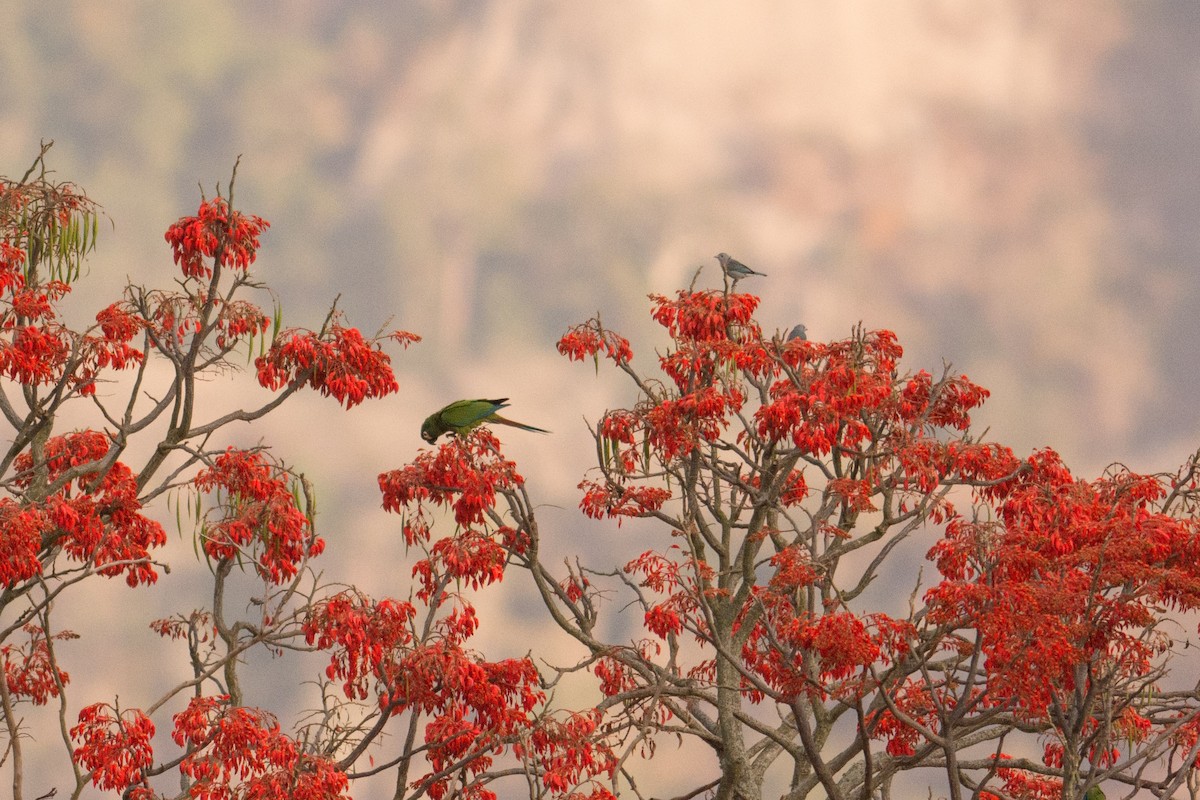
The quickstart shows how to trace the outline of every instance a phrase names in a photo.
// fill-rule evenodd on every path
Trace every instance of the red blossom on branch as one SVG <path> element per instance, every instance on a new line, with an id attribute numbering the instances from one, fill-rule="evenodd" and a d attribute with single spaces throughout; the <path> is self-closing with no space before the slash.
<path id="1" fill-rule="evenodd" d="M 651 313 L 653 318 L 668 331 L 672 338 L 678 341 L 691 341 L 707 343 L 719 342 L 731 339 L 731 332 L 750 334 L 757 333 L 757 327 L 753 322 L 753 315 L 760 301 L 757 296 L 746 294 L 728 294 L 718 291 L 695 292 L 680 290 L 674 299 L 659 295 L 650 295 L 654 306 Z"/>
<path id="2" fill-rule="evenodd" d="M 346 796 L 349 781 L 345 773 L 326 757 L 305 753 L 298 742 L 282 733 L 274 716 L 260 709 L 230 706 L 228 696 L 193 697 L 186 709 L 175 716 L 172 737 L 176 744 L 189 749 L 180 766 L 180 772 L 194 781 L 188 791 L 188 797 L 206 800 L 224 798 L 244 800 L 274 800 L 285 797 L 301 800 L 332 800 Z"/>
<path id="3" fill-rule="evenodd" d="M 129 585 L 150 584 L 157 580 L 157 572 L 150 561 L 150 551 L 165 544 L 166 536 L 160 524 L 142 514 L 142 505 L 138 498 L 136 478 L 125 464 L 114 460 L 103 473 L 98 470 L 110 451 L 109 438 L 97 431 L 83 431 L 49 439 L 43 450 L 48 480 L 56 482 L 65 476 L 71 478 L 37 508 L 19 507 L 11 501 L 0 500 L 0 519 L 11 525 L 15 538 L 9 545 L 14 548 L 0 564 L 8 573 L 7 580 L 18 581 L 36 574 L 32 563 L 40 543 L 33 540 L 33 534 L 51 532 L 72 560 L 94 563 L 100 574 L 110 577 L 124 574 Z M 17 482 L 18 486 L 30 488 L 36 469 L 32 456 L 27 451 L 16 458 L 13 465 L 22 476 Z"/>
<path id="4" fill-rule="evenodd" d="M 432 451 L 422 451 L 412 463 L 403 468 L 380 474 L 378 480 L 383 497 L 383 508 L 389 512 L 421 515 L 425 502 L 452 509 L 456 523 L 465 527 L 484 523 L 484 512 L 495 504 L 497 491 L 512 489 L 525 482 L 516 471 L 515 463 L 502 457 L 499 450 L 499 441 L 484 427 L 479 427 L 465 437 L 452 437 Z M 405 537 L 410 545 L 428 538 L 428 531 L 418 521 L 405 524 Z"/>
<path id="5" fill-rule="evenodd" d="M 36 705 L 43 705 L 50 699 L 60 696 L 60 687 L 70 682 L 69 674 L 58 667 L 52 657 L 50 639 L 67 640 L 79 638 L 77 634 L 69 631 L 63 631 L 49 637 L 41 627 L 28 623 L 22 630 L 29 635 L 28 642 L 21 645 L 7 644 L 0 646 L 0 656 L 9 693 L 14 698 L 26 698 Z"/>
<path id="6" fill-rule="evenodd" d="M 528 744 L 518 748 L 518 755 L 529 753 L 541 767 L 541 783 L 548 791 L 568 797 L 584 797 L 577 793 L 579 785 L 593 783 L 600 774 L 611 778 L 617 767 L 617 757 L 605 743 L 600 731 L 601 714 L 592 711 L 568 714 L 562 719 L 545 717 L 528 738 Z M 591 793 L 585 796 L 598 800 L 614 797 L 603 786 L 593 785 Z"/>
<path id="7" fill-rule="evenodd" d="M 92 772 L 91 779 L 93 785 L 102 790 L 126 792 L 143 782 L 145 773 L 152 765 L 153 755 L 151 740 L 155 732 L 155 726 L 141 710 L 133 709 L 121 712 L 107 703 L 96 703 L 79 711 L 79 723 L 70 730 L 71 739 L 77 744 L 73 754 L 80 765 Z"/>
<path id="8" fill-rule="evenodd" d="M 586 357 L 595 358 L 598 367 L 600 352 L 619 365 L 630 362 L 633 356 L 629 341 L 612 332 L 603 328 L 598 319 L 593 319 L 574 327 L 561 337 L 557 345 L 558 352 L 573 361 L 581 361 Z"/>
<path id="9" fill-rule="evenodd" d="M 995 702 L 1001 698 L 1037 716 L 1066 694 L 1087 689 L 1078 684 L 1080 664 L 1103 662 L 1119 675 L 1135 676 L 1149 672 L 1151 659 L 1167 645 L 1164 639 L 1141 635 L 1155 621 L 1159 605 L 1183 610 L 1200 607 L 1200 565 L 1181 555 L 1194 549 L 1194 534 L 1188 522 L 1155 511 L 1152 504 L 1168 491 L 1159 479 L 1118 471 L 1094 483 L 1075 479 L 1052 450 L 1035 453 L 1015 477 L 982 490 L 997 504 L 1001 524 L 976 523 L 956 518 L 930 553 L 945 579 L 927 594 L 932 622 L 964 624 L 977 629 L 987 655 Z"/>
<path id="10" fill-rule="evenodd" d="M 284 331 L 276 338 L 267 354 L 255 360 L 259 383 L 269 389 L 276 390 L 286 386 L 308 386 L 327 396 L 332 396 L 349 409 L 366 399 L 382 397 L 397 391 L 399 387 L 390 366 L 390 358 L 380 348 L 379 339 L 368 340 L 355 328 L 344 327 L 335 322 L 322 334 L 299 330 Z M 420 340 L 415 334 L 396 332 L 387 337 L 406 345 Z"/>
<path id="11" fill-rule="evenodd" d="M 307 642 L 321 650 L 332 651 L 326 674 L 331 680 L 343 680 L 343 690 L 348 698 L 365 699 L 368 695 L 368 680 L 387 681 L 395 675 L 402 648 L 412 644 L 413 636 L 409 626 L 416 611 L 411 604 L 388 599 L 375 601 L 351 590 L 346 591 L 318 603 L 311 609 L 303 626 Z"/>
<path id="12" fill-rule="evenodd" d="M 270 224 L 257 215 L 249 215 L 231 209 L 226 198 L 219 197 L 201 202 L 196 215 L 183 217 L 169 227 L 164 237 L 171 246 L 175 263 L 179 265 L 186 278 L 210 278 L 213 273 L 213 264 L 245 270 L 254 262 L 259 246 L 259 236 Z"/>
<path id="13" fill-rule="evenodd" d="M 229 449 L 195 477 L 194 484 L 202 492 L 215 494 L 219 506 L 206 522 L 201 534 L 205 553 L 214 560 L 233 560 L 245 551 L 252 558 L 261 577 L 277 585 L 292 579 L 303 562 L 320 554 L 324 548 L 324 540 L 313 535 L 310 519 L 297 507 L 289 473 L 269 463 L 263 453 Z"/>

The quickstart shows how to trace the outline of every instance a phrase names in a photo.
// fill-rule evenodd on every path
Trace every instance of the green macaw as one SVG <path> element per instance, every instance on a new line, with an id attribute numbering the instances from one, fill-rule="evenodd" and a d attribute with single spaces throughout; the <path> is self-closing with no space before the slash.
<path id="1" fill-rule="evenodd" d="M 496 411 L 507 406 L 507 397 L 498 399 L 466 399 L 453 402 L 426 418 L 421 427 L 421 437 L 432 445 L 442 434 L 453 433 L 458 436 L 464 436 L 481 424 L 490 423 L 506 425 L 533 432 L 549 433 L 549 431 L 510 420 L 499 415 Z"/>
<path id="2" fill-rule="evenodd" d="M 1099 786 L 1093 786 L 1084 794 L 1084 800 L 1105 800 L 1105 794 Z"/>

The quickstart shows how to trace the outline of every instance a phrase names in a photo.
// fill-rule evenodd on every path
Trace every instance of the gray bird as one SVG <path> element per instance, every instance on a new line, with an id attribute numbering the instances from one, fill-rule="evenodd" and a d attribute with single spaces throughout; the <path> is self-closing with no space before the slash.
<path id="1" fill-rule="evenodd" d="M 758 272 L 752 269 L 728 255 L 727 253 L 721 252 L 715 256 L 725 274 L 736 282 L 738 280 L 751 275 L 765 276 L 765 273 Z"/>
<path id="2" fill-rule="evenodd" d="M 804 324 L 797 324 L 789 333 L 786 338 L 786 341 L 791 341 L 797 339 L 807 342 L 806 327 Z"/>

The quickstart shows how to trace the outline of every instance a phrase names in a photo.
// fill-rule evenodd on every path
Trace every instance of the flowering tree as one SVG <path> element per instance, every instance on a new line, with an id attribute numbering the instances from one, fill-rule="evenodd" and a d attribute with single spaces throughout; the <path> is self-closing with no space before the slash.
<path id="1" fill-rule="evenodd" d="M 486 426 L 444 442 L 378 477 L 383 503 L 416 558 L 409 595 L 373 598 L 352 585 L 325 582 L 309 563 L 321 555 L 308 482 L 264 448 L 232 448 L 222 439 L 228 427 L 261 419 L 298 391 L 314 388 L 347 408 L 399 390 L 382 345 L 417 341 L 412 333 L 367 338 L 332 311 L 318 330 L 287 329 L 253 302 L 263 289 L 252 274 L 265 221 L 235 209 L 232 184 L 166 231 L 179 274 L 174 290 L 131 287 L 80 330 L 62 312 L 96 236 L 98 209 L 79 189 L 47 178 L 42 154 L 22 179 L 0 181 L 0 411 L 14 432 L 0 469 L 0 733 L 15 798 L 97 790 L 134 798 L 339 798 L 386 776 L 394 798 L 491 798 L 519 790 L 534 798 L 644 797 L 642 760 L 673 758 L 661 745 L 685 741 L 712 757 L 671 777 L 671 796 L 880 798 L 929 795 L 1022 799 L 1199 794 L 1200 708 L 1196 686 L 1169 673 L 1182 633 L 1172 618 L 1200 606 L 1199 455 L 1174 474 L 1144 476 L 1115 467 L 1094 481 L 1077 480 L 1050 449 L 1022 457 L 970 433 L 970 417 L 988 394 L 963 376 L 900 373 L 901 348 L 891 332 L 856 329 L 848 339 L 824 343 L 765 336 L 755 318 L 758 300 L 729 286 L 653 297 L 653 315 L 672 339 L 653 372 L 636 367 L 630 343 L 595 319 L 567 331 L 558 349 L 571 359 L 610 362 L 639 392 L 633 408 L 608 410 L 593 427 L 597 467 L 580 482 L 582 512 L 593 519 L 637 520 L 648 541 L 617 570 L 573 560 L 562 571 L 543 562 L 537 506 L 521 473 Z M 156 698 L 73 697 L 69 671 L 87 667 L 63 642 L 80 635 L 57 627 L 55 603 L 85 581 L 122 577 L 133 592 L 154 591 L 165 535 L 156 508 L 195 522 L 197 550 L 210 569 L 207 603 L 149 624 L 187 659 L 188 671 Z M 549 621 L 578 644 L 580 661 L 551 667 L 527 657 L 492 661 L 472 648 L 478 598 L 510 571 L 530 580 Z M 256 654 L 295 657 L 312 652 L 326 665 L 309 717 L 289 730 L 243 686 L 242 669 Z M 273 393 L 263 404 L 212 415 L 208 377 L 237 373 L 238 354 L 256 347 L 255 378 Z M 67 777 L 26 774 L 27 720 L 47 712 L 60 728 Z M 596 699 L 575 709 L 555 707 L 549 692 L 566 674 L 591 675 Z"/>
<path id="2" fill-rule="evenodd" d="M 344 798 L 355 779 L 392 771 L 396 797 L 490 797 L 489 783 L 508 776 L 560 796 L 605 768 L 593 755 L 588 719 L 549 715 L 538 673 L 529 659 L 487 660 L 468 645 L 478 625 L 472 607 L 456 594 L 460 578 L 481 585 L 499 576 L 465 570 L 437 551 L 424 561 L 415 597 L 373 598 L 346 584 L 323 584 L 309 564 L 326 546 L 314 527 L 311 486 L 263 447 L 233 448 L 220 441 L 227 427 L 260 419 L 303 388 L 329 395 L 346 408 L 398 391 L 383 340 L 407 345 L 419 338 L 403 331 L 367 338 L 332 311 L 318 330 L 284 329 L 253 300 L 263 289 L 251 272 L 267 222 L 234 207 L 233 183 L 165 233 L 180 274 L 172 290 L 131 286 L 81 330 L 65 323 L 61 307 L 80 277 L 82 258 L 95 246 L 99 209 L 77 187 L 48 178 L 45 149 L 20 180 L 0 179 L 0 411 L 13 432 L 0 466 L 0 703 L 4 765 L 15 797 L 83 794 L 90 786 L 131 798 Z M 55 602 L 85 581 L 122 577 L 133 591 L 149 591 L 166 565 L 155 557 L 167 538 L 152 506 L 196 523 L 197 551 L 211 569 L 210 603 L 149 624 L 186 653 L 190 668 L 168 692 L 129 705 L 113 697 L 70 698 L 70 671 L 87 666 L 58 645 L 80 635 L 55 625 Z M 280 656 L 292 651 L 319 651 L 328 661 L 317 710 L 302 727 L 288 732 L 244 690 L 240 672 L 256 653 Z M 43 705 L 54 707 L 70 770 L 54 775 L 26 774 L 27 724 Z M 210 378 L 234 372 L 257 342 L 256 381 L 274 393 L 264 404 L 211 415 Z M 492 467 L 506 487 L 521 482 L 511 464 L 497 459 Z M 95 425 L 64 431 L 64 420 L 90 419 Z"/>
<path id="3" fill-rule="evenodd" d="M 765 337 L 753 317 L 758 298 L 730 291 L 689 291 L 654 299 L 653 317 L 669 332 L 673 346 L 658 356 L 659 378 L 635 370 L 629 342 L 592 320 L 566 333 L 558 348 L 571 359 L 608 359 L 636 385 L 641 399 L 633 408 L 608 411 L 594 427 L 599 466 L 581 485 L 583 511 L 594 518 L 649 518 L 661 525 L 662 536 L 616 574 L 580 568 L 556 581 L 537 558 L 521 554 L 556 622 L 587 648 L 586 664 L 600 681 L 605 727 L 620 743 L 619 764 L 665 735 L 691 738 L 712 749 L 714 769 L 679 797 L 758 798 L 769 784 L 787 797 L 887 798 L 901 772 L 938 770 L 949 797 L 1036 798 L 1098 796 L 1100 783 L 1129 795 L 1197 796 L 1199 688 L 1190 680 L 1168 685 L 1168 666 L 1177 650 L 1171 615 L 1195 610 L 1200 602 L 1200 556 L 1196 514 L 1198 456 L 1176 473 L 1146 476 L 1115 466 L 1094 482 L 1075 478 L 1051 449 L 1018 459 L 1009 448 L 971 436 L 968 416 L 989 394 L 964 376 L 899 373 L 901 350 L 892 332 L 856 330 L 848 340 L 826 343 Z M 597 634 L 600 601 L 615 578 L 642 611 L 645 633 L 619 642 Z M 894 567 L 906 544 L 920 542 L 937 572 L 896 574 Z M 504 494 L 514 519 L 526 520 L 535 555 L 538 533 L 526 497 L 510 490 Z"/>
<path id="4" fill-rule="evenodd" d="M 565 671 L 591 670 L 602 696 L 587 722 L 607 754 L 611 793 L 637 792 L 634 762 L 664 739 L 693 739 L 714 754 L 710 774 L 675 790 L 677 796 L 885 798 L 914 787 L 901 773 L 937 771 L 950 798 L 1097 798 L 1101 786 L 1166 798 L 1197 790 L 1199 704 L 1195 685 L 1167 685 L 1175 644 L 1168 615 L 1196 609 L 1200 584 L 1195 513 L 1197 457 L 1173 475 L 1141 476 L 1116 467 L 1092 483 L 1074 478 L 1050 449 L 1019 459 L 1008 448 L 970 435 L 970 415 L 989 394 L 962 376 L 899 373 L 900 348 L 891 332 L 856 330 L 849 339 L 826 344 L 764 336 L 753 317 L 758 299 L 726 288 L 653 298 L 653 315 L 673 339 L 654 378 L 634 369 L 631 343 L 593 319 L 567 332 L 558 349 L 572 359 L 610 360 L 639 390 L 636 406 L 607 412 L 594 426 L 598 468 L 580 484 L 582 511 L 592 518 L 652 520 L 662 535 L 617 572 L 574 565 L 558 576 L 539 559 L 540 531 L 528 491 L 512 476 L 493 436 L 482 429 L 381 478 L 386 507 L 403 512 L 409 542 L 431 541 L 431 507 L 452 508 L 459 529 L 431 546 L 445 573 L 498 578 L 506 562 L 529 570 L 554 622 L 584 646 L 585 658 Z M 601 609 L 622 591 L 641 613 L 625 639 L 605 638 Z M 931 574 L 894 574 L 908 544 L 927 552 Z"/>

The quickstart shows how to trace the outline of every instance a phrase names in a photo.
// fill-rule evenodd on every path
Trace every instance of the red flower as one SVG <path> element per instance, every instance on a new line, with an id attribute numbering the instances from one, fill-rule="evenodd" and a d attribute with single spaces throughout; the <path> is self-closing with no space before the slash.
<path id="1" fill-rule="evenodd" d="M 136 709 L 119 712 L 116 708 L 105 703 L 98 703 L 80 710 L 79 723 L 70 730 L 71 739 L 77 744 L 73 756 L 84 769 L 92 771 L 91 781 L 98 789 L 124 792 L 142 781 L 144 772 L 153 764 L 153 751 L 150 741 L 156 731 L 154 725 L 144 713 Z"/>
<path id="2" fill-rule="evenodd" d="M 202 202 L 196 215 L 182 218 L 168 228 L 164 238 L 171 244 L 175 263 L 179 264 L 186 278 L 211 278 L 214 263 L 246 270 L 256 257 L 260 235 L 270 224 L 260 217 L 231 210 L 224 198 L 219 197 L 209 201 Z"/>
<path id="3" fill-rule="evenodd" d="M 633 356 L 629 341 L 603 328 L 597 318 L 574 327 L 561 337 L 557 346 L 559 352 L 574 361 L 581 361 L 586 357 L 594 358 L 598 368 L 600 352 L 618 364 L 625 364 L 631 361 Z"/>
<path id="4" fill-rule="evenodd" d="M 320 334 L 298 330 L 285 331 L 276 338 L 267 354 L 255 360 L 260 385 L 273 390 L 289 385 L 312 387 L 325 396 L 332 396 L 348 409 L 368 398 L 379 398 L 398 391 L 399 387 L 390 366 L 390 359 L 380 348 L 378 339 L 366 340 L 357 329 L 344 327 L 334 321 L 327 332 Z M 407 345 L 420 339 L 413 334 L 397 331 L 387 337 Z"/>
<path id="5" fill-rule="evenodd" d="M 310 521 L 298 507 L 290 485 L 291 477 L 285 470 L 268 463 L 263 453 L 230 449 L 215 460 L 213 466 L 200 472 L 193 481 L 202 492 L 217 493 L 220 515 L 206 522 L 202 533 L 204 550 L 211 558 L 219 560 L 237 558 L 243 551 L 248 551 L 264 579 L 277 584 L 291 580 L 305 560 L 321 554 L 325 541 L 313 535 Z"/>
<path id="6" fill-rule="evenodd" d="M 180 765 L 180 772 L 193 780 L 188 793 L 191 798 L 226 798 L 234 795 L 245 800 L 274 800 L 285 797 L 301 800 L 334 800 L 345 796 L 349 783 L 346 774 L 327 757 L 305 753 L 296 741 L 282 733 L 274 717 L 261 709 L 229 706 L 228 696 L 194 697 L 186 709 L 175 716 L 172 737 L 177 744 L 190 750 Z"/>

